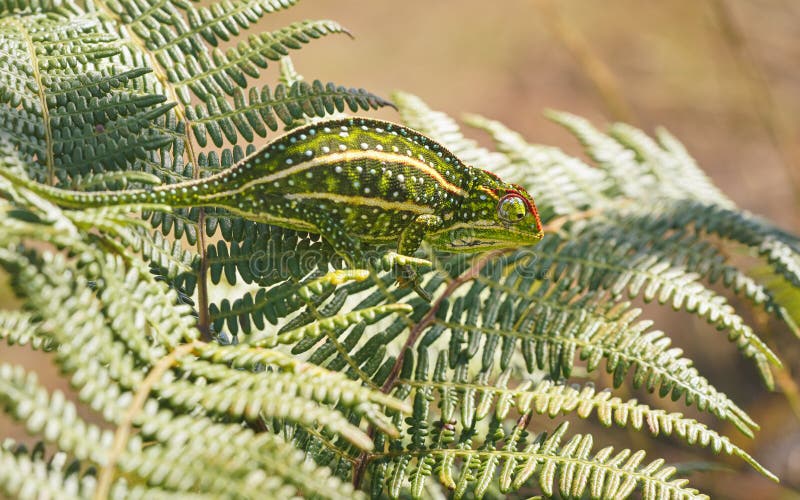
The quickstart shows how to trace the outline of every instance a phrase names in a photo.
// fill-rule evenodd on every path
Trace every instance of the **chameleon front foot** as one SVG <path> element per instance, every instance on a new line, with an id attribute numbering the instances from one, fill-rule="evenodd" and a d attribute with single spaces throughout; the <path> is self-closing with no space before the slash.
<path id="1" fill-rule="evenodd" d="M 430 303 L 431 295 L 420 286 L 420 279 L 416 269 L 420 267 L 433 267 L 430 261 L 393 252 L 388 252 L 381 257 L 380 264 L 384 270 L 393 270 L 399 287 L 410 287 L 421 297 Z"/>
<path id="2" fill-rule="evenodd" d="M 430 293 L 423 289 L 420 283 L 420 278 L 415 268 L 410 265 L 396 265 L 395 271 L 396 280 L 400 288 L 410 287 L 422 298 L 428 302 L 431 302 L 431 297 Z"/>

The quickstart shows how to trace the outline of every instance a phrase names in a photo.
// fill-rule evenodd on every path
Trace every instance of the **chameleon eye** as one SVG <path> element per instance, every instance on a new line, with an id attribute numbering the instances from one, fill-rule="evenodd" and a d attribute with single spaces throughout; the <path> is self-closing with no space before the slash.
<path id="1" fill-rule="evenodd" d="M 527 209 L 526 204 L 522 198 L 517 194 L 509 194 L 500 199 L 498 203 L 497 210 L 500 219 L 508 223 L 512 223 L 520 221 L 526 215 Z"/>

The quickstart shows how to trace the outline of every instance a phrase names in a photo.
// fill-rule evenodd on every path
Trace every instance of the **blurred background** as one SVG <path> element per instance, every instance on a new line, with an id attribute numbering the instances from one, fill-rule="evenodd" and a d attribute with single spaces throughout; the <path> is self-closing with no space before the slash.
<path id="1" fill-rule="evenodd" d="M 499 3 L 474 0 L 376 2 L 307 0 L 286 12 L 270 16 L 261 25 L 270 30 L 304 18 L 332 18 L 352 31 L 355 41 L 343 36 L 323 39 L 292 55 L 297 70 L 307 78 L 365 88 L 384 97 L 399 89 L 418 95 L 433 108 L 457 117 L 465 113 L 478 113 L 505 123 L 533 142 L 559 146 L 574 155 L 583 156 L 575 140 L 543 117 L 542 110 L 552 108 L 584 115 L 601 128 L 614 121 L 626 121 L 649 132 L 662 125 L 678 137 L 718 185 L 743 208 L 769 219 L 790 232 L 800 233 L 800 122 L 800 2 L 793 0 L 672 0 L 664 3 L 629 0 L 505 0 Z M 685 464 L 693 485 L 717 498 L 800 498 L 800 403 L 796 386 L 800 369 L 800 343 L 785 330 L 758 317 L 745 316 L 781 355 L 787 370 L 777 375 L 781 391 L 770 393 L 759 383 L 755 370 L 707 324 L 649 305 L 646 314 L 673 338 L 709 380 L 752 415 L 763 429 L 752 441 L 698 413 L 697 418 L 722 431 L 783 479 L 777 486 L 736 460 L 722 460 L 724 470 L 707 470 L 713 456 L 666 439 L 653 440 L 641 433 L 594 429 L 597 447 L 607 444 L 649 449 L 649 457 L 663 456 L 672 462 Z M 42 378 L 56 377 L 55 370 L 23 349 L 1 347 L 0 359 L 35 366 Z M 24 438 L 23 430 L 0 416 L 0 434 Z M 648 395 L 622 392 L 618 395 L 653 401 Z M 683 406 L 659 400 L 656 404 L 671 410 Z M 376 114 L 387 119 L 399 119 L 390 109 Z M 602 375 L 595 381 L 602 386 L 610 384 Z M 489 145 L 480 134 L 466 130 L 471 135 Z M 275 68 L 264 80 L 275 82 Z M 65 389 L 60 381 L 49 385 Z"/>

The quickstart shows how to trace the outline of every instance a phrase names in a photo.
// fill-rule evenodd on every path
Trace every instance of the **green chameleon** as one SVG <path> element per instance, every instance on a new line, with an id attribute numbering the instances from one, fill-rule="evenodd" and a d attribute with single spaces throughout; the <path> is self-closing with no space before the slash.
<path id="1" fill-rule="evenodd" d="M 505 182 L 490 172 L 465 165 L 441 145 L 406 127 L 388 122 L 359 118 L 349 118 L 311 124 L 294 130 L 233 166 L 206 178 L 146 189 L 123 191 L 83 192 L 62 190 L 3 174 L 11 180 L 64 207 L 77 208 L 119 205 L 149 205 L 176 207 L 205 206 L 220 207 L 249 220 L 320 234 L 352 267 L 364 264 L 361 244 L 396 244 L 399 255 L 412 256 L 424 239 L 437 249 L 455 252 L 471 252 L 535 244 L 543 237 L 543 230 L 534 202 L 524 188 Z M 401 285 L 411 284 L 421 295 L 427 296 L 418 286 L 414 270 L 407 265 L 395 270 Z"/>

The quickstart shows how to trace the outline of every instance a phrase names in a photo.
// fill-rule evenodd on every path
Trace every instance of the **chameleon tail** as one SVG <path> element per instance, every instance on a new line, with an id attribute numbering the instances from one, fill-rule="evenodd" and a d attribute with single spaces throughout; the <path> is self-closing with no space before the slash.
<path id="1" fill-rule="evenodd" d="M 140 206 L 145 205 L 172 205 L 172 197 L 169 191 L 160 189 L 148 190 L 141 189 L 124 191 L 107 191 L 85 192 L 62 189 L 39 183 L 23 176 L 24 174 L 13 172 L 8 169 L 0 168 L 0 176 L 17 186 L 22 187 L 59 206 L 67 208 L 85 208 L 130 205 Z"/>

